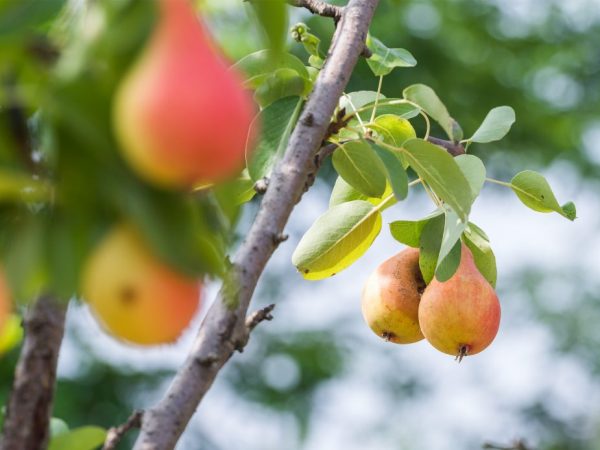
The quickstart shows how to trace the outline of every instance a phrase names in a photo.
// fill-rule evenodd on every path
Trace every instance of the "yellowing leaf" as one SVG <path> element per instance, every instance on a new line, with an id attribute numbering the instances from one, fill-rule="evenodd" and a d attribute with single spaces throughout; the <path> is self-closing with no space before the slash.
<path id="1" fill-rule="evenodd" d="M 381 230 L 382 222 L 380 208 L 365 200 L 355 200 L 334 206 L 317 219 L 310 229 L 306 232 L 297 247 L 292 257 L 292 262 L 307 280 L 323 279 L 334 275 L 349 266 L 365 253 Z"/>

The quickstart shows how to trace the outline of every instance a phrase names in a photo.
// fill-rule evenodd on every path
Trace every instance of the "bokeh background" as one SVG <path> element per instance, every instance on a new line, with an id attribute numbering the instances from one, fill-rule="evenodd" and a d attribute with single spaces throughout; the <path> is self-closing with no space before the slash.
<path id="1" fill-rule="evenodd" d="M 403 248 L 391 238 L 386 226 L 369 252 L 349 269 L 326 281 L 305 282 L 289 261 L 292 252 L 303 233 L 327 207 L 328 194 L 334 180 L 331 168 L 325 165 L 314 187 L 297 207 L 286 230 L 290 235 L 269 264 L 254 298 L 253 308 L 276 302 L 275 319 L 258 327 L 244 353 L 236 355 L 226 366 L 198 410 L 177 449 L 182 450 L 331 450 L 335 449 L 426 450 L 478 449 L 488 441 L 509 447 L 516 439 L 524 439 L 533 450 L 600 450 L 600 187 L 600 0 L 382 0 L 370 31 L 390 47 L 407 47 L 419 62 L 415 69 L 398 69 L 384 79 L 383 94 L 399 97 L 405 86 L 419 81 L 434 88 L 469 135 L 492 107 L 506 104 L 516 109 L 517 121 L 509 135 L 498 143 L 470 147 L 485 161 L 491 176 L 505 180 L 526 167 L 545 174 L 561 202 L 575 201 L 579 217 L 573 224 L 558 215 L 537 214 L 525 208 L 507 188 L 486 185 L 472 212 L 472 219 L 488 233 L 498 261 L 498 290 L 503 309 L 501 331 L 490 349 L 459 364 L 422 342 L 408 346 L 389 345 L 372 334 L 360 316 L 360 293 L 367 276 L 379 263 Z M 59 382 L 54 414 L 73 426 L 91 424 L 110 426 L 124 421 L 133 408 L 143 408 L 158 400 L 187 352 L 194 333 L 190 330 L 177 345 L 148 351 L 125 346 L 104 335 L 85 308 L 73 303 L 69 309 L 67 333 L 59 364 Z M 205 4 L 210 26 L 233 60 L 260 48 L 261 42 L 247 8 L 238 0 L 210 0 Z M 419 188 L 411 190 L 408 200 L 385 211 L 385 222 L 423 217 L 433 208 Z M 305 21 L 326 44 L 333 30 L 330 21 L 293 10 L 290 22 Z M 375 90 L 378 82 L 361 60 L 347 90 Z M 0 401 L 5 398 L 18 352 L 17 348 L 0 361 Z M 241 237 L 258 207 L 256 202 L 248 206 L 238 228 Z M 207 290 L 198 324 L 219 287 L 211 285 Z M 307 59 L 300 46 L 290 42 L 292 51 Z"/>

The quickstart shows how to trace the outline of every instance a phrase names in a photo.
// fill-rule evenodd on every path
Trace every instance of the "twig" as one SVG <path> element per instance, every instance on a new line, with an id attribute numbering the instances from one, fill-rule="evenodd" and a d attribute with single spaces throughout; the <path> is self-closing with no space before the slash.
<path id="1" fill-rule="evenodd" d="M 116 449 L 118 444 L 122 439 L 126 433 L 132 429 L 136 428 L 140 428 L 142 419 L 144 412 L 140 410 L 136 410 L 130 416 L 125 423 L 117 427 L 113 427 L 109 429 L 102 450 L 112 450 Z"/>
<path id="2" fill-rule="evenodd" d="M 482 447 L 483 449 L 498 450 L 534 450 L 526 444 L 524 440 L 518 439 L 508 446 L 501 445 L 490 443 L 484 443 Z"/>
<path id="3" fill-rule="evenodd" d="M 39 450 L 47 447 L 49 436 L 49 424 L 52 408 L 56 375 L 56 368 L 60 346 L 64 331 L 65 307 L 50 296 L 41 296 L 27 313 L 24 320 L 25 339 L 16 369 L 12 388 L 7 405 L 7 412 L 4 424 L 3 435 L 0 445 L 0 450 Z"/>
<path id="4" fill-rule="evenodd" d="M 462 144 L 444 140 L 431 136 L 426 139 L 430 142 L 436 145 L 440 146 L 444 148 L 453 156 L 458 156 L 466 153 L 464 148 Z"/>
<path id="5" fill-rule="evenodd" d="M 269 321 L 273 319 L 272 312 L 275 307 L 275 304 L 271 304 L 254 312 L 247 317 L 245 323 L 246 327 L 248 331 L 252 331 L 257 325 L 263 321 Z"/>
<path id="6" fill-rule="evenodd" d="M 330 4 L 320 0 L 288 0 L 288 3 L 293 6 L 306 8 L 308 10 L 313 14 L 325 17 L 332 18 L 336 27 L 344 14 L 344 7 Z M 372 54 L 372 53 L 365 43 L 360 55 L 368 59 Z"/>
<path id="7" fill-rule="evenodd" d="M 272 237 L 281 234 L 297 200 L 301 197 L 307 174 L 311 169 L 314 157 L 324 138 L 332 115 L 359 57 L 378 0 L 350 0 L 337 27 L 329 53 L 315 83 L 313 91 L 291 136 L 284 157 L 276 166 L 254 222 L 234 258 L 231 278 L 236 281 L 234 289 L 226 282 L 205 317 L 187 359 L 179 370 L 163 399 L 156 405 L 146 411 L 142 420 L 142 428 L 135 445 L 134 450 L 170 450 L 174 448 L 181 434 L 220 370 L 238 346 L 240 336 L 247 336 L 246 314 L 253 292 L 266 264 L 277 246 Z"/>
<path id="8" fill-rule="evenodd" d="M 328 17 L 333 19 L 336 23 L 342 18 L 343 12 L 343 7 L 329 4 L 320 0 L 290 0 L 287 2 L 294 6 L 299 7 L 303 7 L 310 11 L 313 14 L 319 15 L 323 17 Z"/>

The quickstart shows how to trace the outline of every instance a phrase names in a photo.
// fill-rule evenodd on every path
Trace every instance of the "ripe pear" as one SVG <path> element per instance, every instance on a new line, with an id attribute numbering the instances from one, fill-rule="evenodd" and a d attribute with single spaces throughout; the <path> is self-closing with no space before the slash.
<path id="1" fill-rule="evenodd" d="M 179 274 L 156 257 L 133 227 L 126 225 L 119 225 L 110 232 L 94 250 L 84 266 L 82 276 L 82 294 L 97 319 L 110 334 L 127 342 L 142 345 L 154 345 L 174 342 L 189 324 L 199 306 L 201 285 L 198 281 Z"/>
<path id="2" fill-rule="evenodd" d="M 135 171 L 149 182 L 167 188 L 182 189 L 223 180 L 236 174 L 244 165 L 246 144 L 251 123 L 255 114 L 255 109 L 249 93 L 244 90 L 240 76 L 225 62 L 188 0 L 158 0 L 158 18 L 154 29 L 139 58 L 125 76 L 115 94 L 113 117 L 115 133 L 124 157 Z"/>
<path id="3" fill-rule="evenodd" d="M 462 244 L 461 251 L 461 260 L 456 272 L 452 277 L 445 282 L 441 282 L 434 278 L 424 291 L 419 308 L 419 322 L 426 339 L 439 351 L 455 356 L 460 360 L 465 356 L 477 354 L 486 348 L 493 340 L 498 332 L 501 312 L 500 304 L 494 289 L 478 270 L 475 264 L 471 251 L 466 245 Z"/>
<path id="4" fill-rule="evenodd" d="M 419 250 L 408 248 L 383 262 L 369 277 L 362 293 L 362 313 L 365 320 L 374 333 L 389 341 L 400 344 L 406 344 L 419 341 L 424 337 L 419 327 L 418 312 L 421 295 L 425 286 L 419 267 Z"/>

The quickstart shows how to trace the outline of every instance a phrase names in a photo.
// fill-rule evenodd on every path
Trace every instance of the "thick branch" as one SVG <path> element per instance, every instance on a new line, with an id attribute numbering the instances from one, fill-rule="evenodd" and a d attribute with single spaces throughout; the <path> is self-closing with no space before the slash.
<path id="1" fill-rule="evenodd" d="M 49 436 L 49 422 L 52 408 L 58 356 L 64 330 L 65 308 L 49 296 L 42 296 L 30 309 L 24 318 L 25 340 L 16 369 L 11 393 L 7 406 L 7 410 L 0 450 L 41 450 L 47 447 Z"/>
<path id="2" fill-rule="evenodd" d="M 328 56 L 315 84 L 314 89 L 292 134 L 284 157 L 275 169 L 255 220 L 245 240 L 241 245 L 234 259 L 232 278 L 235 282 L 225 284 L 203 322 L 188 357 L 176 375 L 164 398 L 154 407 L 146 411 L 142 421 L 142 430 L 133 449 L 139 450 L 169 450 L 173 448 L 204 395 L 211 386 L 217 374 L 241 342 L 247 338 L 246 315 L 250 300 L 262 271 L 277 246 L 284 227 L 297 201 L 301 196 L 307 175 L 313 165 L 313 159 L 325 136 L 332 116 L 364 45 L 368 28 L 378 0 L 350 0 L 337 27 Z"/>

